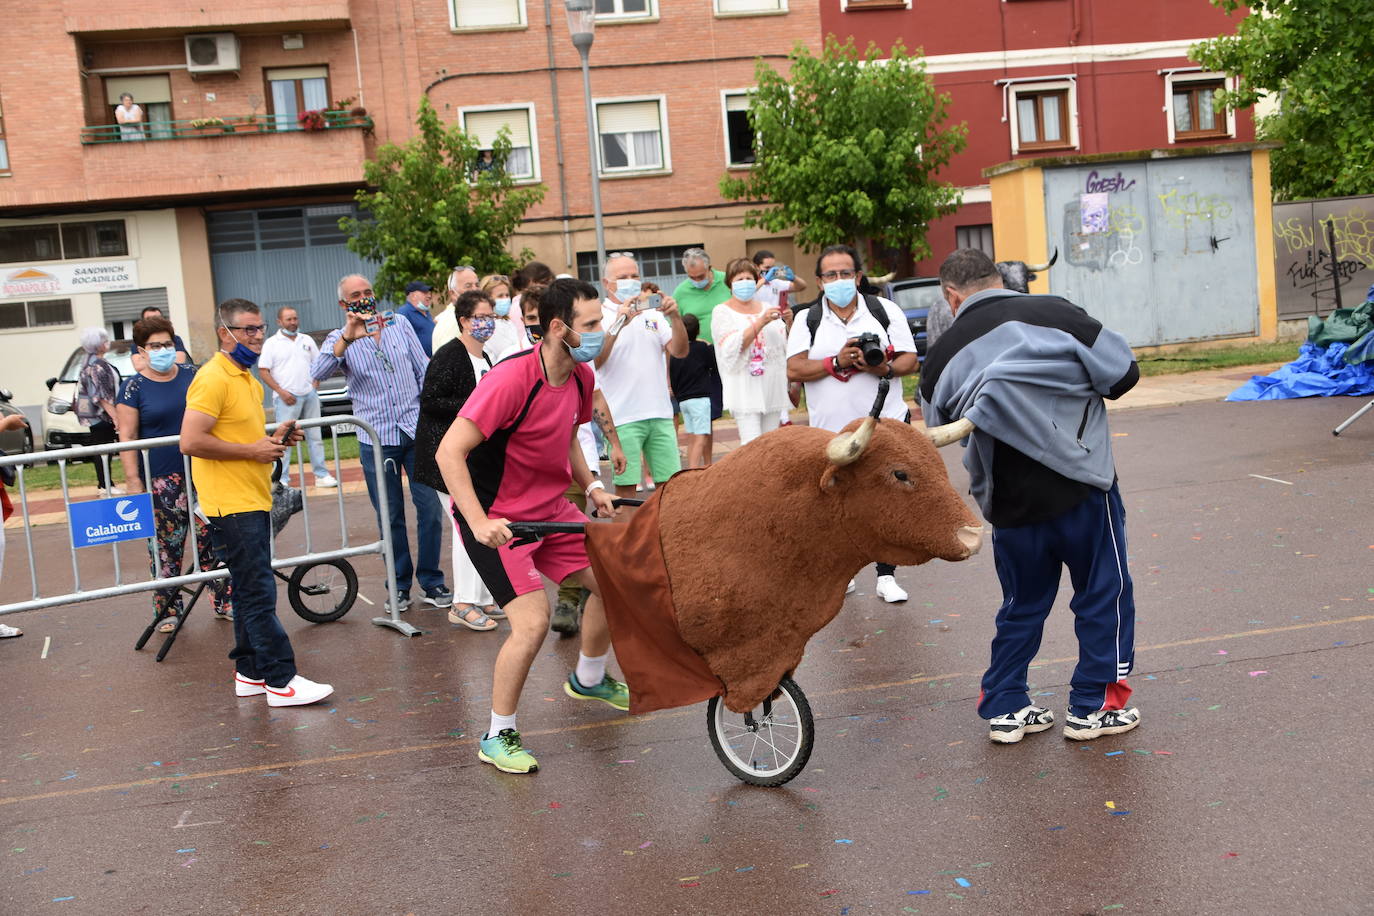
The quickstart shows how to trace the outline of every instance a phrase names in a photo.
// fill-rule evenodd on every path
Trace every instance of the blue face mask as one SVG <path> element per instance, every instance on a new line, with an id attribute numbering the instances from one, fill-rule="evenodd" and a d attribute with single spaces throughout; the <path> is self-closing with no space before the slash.
<path id="1" fill-rule="evenodd" d="M 175 349 L 169 348 L 148 351 L 148 359 L 150 367 L 158 372 L 167 372 L 175 365 L 176 353 Z"/>
<path id="2" fill-rule="evenodd" d="M 845 307 L 853 301 L 857 291 L 856 279 L 840 279 L 824 284 L 824 294 L 826 299 L 837 307 Z"/>
<path id="3" fill-rule="evenodd" d="M 757 282 L 751 279 L 738 279 L 731 285 L 732 293 L 737 300 L 742 301 L 748 301 L 755 295 L 757 288 Z"/>
<path id="4" fill-rule="evenodd" d="M 642 282 L 638 279 L 629 278 L 617 280 L 615 287 L 615 294 L 618 299 L 623 302 L 638 296 L 642 289 Z"/>
<path id="5" fill-rule="evenodd" d="M 511 306 L 511 298 L 498 298 L 494 300 L 494 308 L 496 316 L 503 318 L 508 316 Z"/>
<path id="6" fill-rule="evenodd" d="M 484 342 L 488 340 L 493 336 L 495 328 L 495 317 L 475 317 L 470 320 L 470 325 L 472 337 L 477 341 Z"/>
<path id="7" fill-rule="evenodd" d="M 694 287 L 698 289 L 705 289 L 711 284 L 713 277 L 709 271 L 704 279 L 698 280 L 693 279 L 691 282 Z"/>
<path id="8" fill-rule="evenodd" d="M 573 347 L 564 342 L 574 360 L 580 363 L 590 362 L 598 356 L 602 349 L 605 336 L 604 332 L 583 332 L 580 336 L 579 346 Z"/>
<path id="9" fill-rule="evenodd" d="M 238 340 L 233 331 L 228 331 L 235 342 L 235 346 L 232 351 L 228 351 L 227 355 L 234 361 L 244 368 L 250 368 L 255 365 L 259 358 L 260 353 L 254 351 Z M 225 330 L 229 330 L 226 325 Z"/>
<path id="10" fill-rule="evenodd" d="M 287 337 L 293 338 L 297 336 L 299 330 L 290 330 L 282 327 L 282 331 Z"/>

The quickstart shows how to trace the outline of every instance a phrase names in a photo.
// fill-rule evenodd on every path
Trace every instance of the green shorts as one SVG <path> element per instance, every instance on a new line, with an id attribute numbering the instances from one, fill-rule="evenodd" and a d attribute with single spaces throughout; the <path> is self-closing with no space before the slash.
<path id="1" fill-rule="evenodd" d="M 617 425 L 617 433 L 626 458 L 626 471 L 614 477 L 614 485 L 638 485 L 642 478 L 641 453 L 646 460 L 654 483 L 662 483 L 681 469 L 681 461 L 673 419 L 653 418 Z"/>

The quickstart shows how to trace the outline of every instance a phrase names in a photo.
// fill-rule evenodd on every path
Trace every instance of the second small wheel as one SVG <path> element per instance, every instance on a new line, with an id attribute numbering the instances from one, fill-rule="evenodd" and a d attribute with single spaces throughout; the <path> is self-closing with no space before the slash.
<path id="1" fill-rule="evenodd" d="M 352 565 L 342 558 L 297 567 L 288 579 L 288 597 L 293 610 L 305 620 L 316 623 L 332 622 L 341 618 L 350 610 L 356 599 L 358 591 L 357 575 Z"/>
<path id="2" fill-rule="evenodd" d="M 811 710 L 803 692 L 789 677 L 780 681 L 778 694 L 744 715 L 733 713 L 716 696 L 710 700 L 707 707 L 708 729 L 713 747 L 719 759 L 730 772 L 745 783 L 768 787 L 781 786 L 799 774 L 809 760 L 814 740 L 814 724 Z"/>

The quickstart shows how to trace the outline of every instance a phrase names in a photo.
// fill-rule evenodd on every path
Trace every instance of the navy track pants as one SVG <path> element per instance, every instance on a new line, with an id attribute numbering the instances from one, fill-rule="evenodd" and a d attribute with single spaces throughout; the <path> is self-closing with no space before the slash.
<path id="1" fill-rule="evenodd" d="M 1135 613 L 1131 578 L 1128 571 L 1124 511 L 1117 484 L 1108 491 L 1096 493 L 1065 513 L 1045 522 L 994 530 L 992 537 L 995 564 L 1005 597 L 997 615 L 989 668 L 983 677 L 978 713 L 987 719 L 1020 710 L 1031 703 L 1028 692 L 1028 666 L 1040 648 L 1043 625 L 1055 601 L 1063 566 L 1068 568 L 1074 593 L 1070 606 L 1075 616 L 1075 631 L 1079 645 L 1079 659 L 1071 680 L 1069 709 L 1079 716 L 1100 709 L 1124 708 L 1131 692 L 1125 681 L 1133 666 Z"/>

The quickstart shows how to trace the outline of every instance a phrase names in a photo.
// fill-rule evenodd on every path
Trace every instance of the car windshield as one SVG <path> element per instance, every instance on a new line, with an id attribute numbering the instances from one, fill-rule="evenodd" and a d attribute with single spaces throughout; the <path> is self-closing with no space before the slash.
<path id="1" fill-rule="evenodd" d="M 898 306 L 904 311 L 915 309 L 929 309 L 937 305 L 943 298 L 938 283 L 928 285 L 903 287 L 894 290 L 894 297 Z"/>
<path id="2" fill-rule="evenodd" d="M 116 369 L 122 379 L 132 376 L 135 372 L 132 363 L 131 343 L 127 341 L 114 341 L 103 358 Z M 60 382 L 77 383 L 81 366 L 84 361 L 85 351 L 79 347 L 70 356 L 60 378 Z"/>

